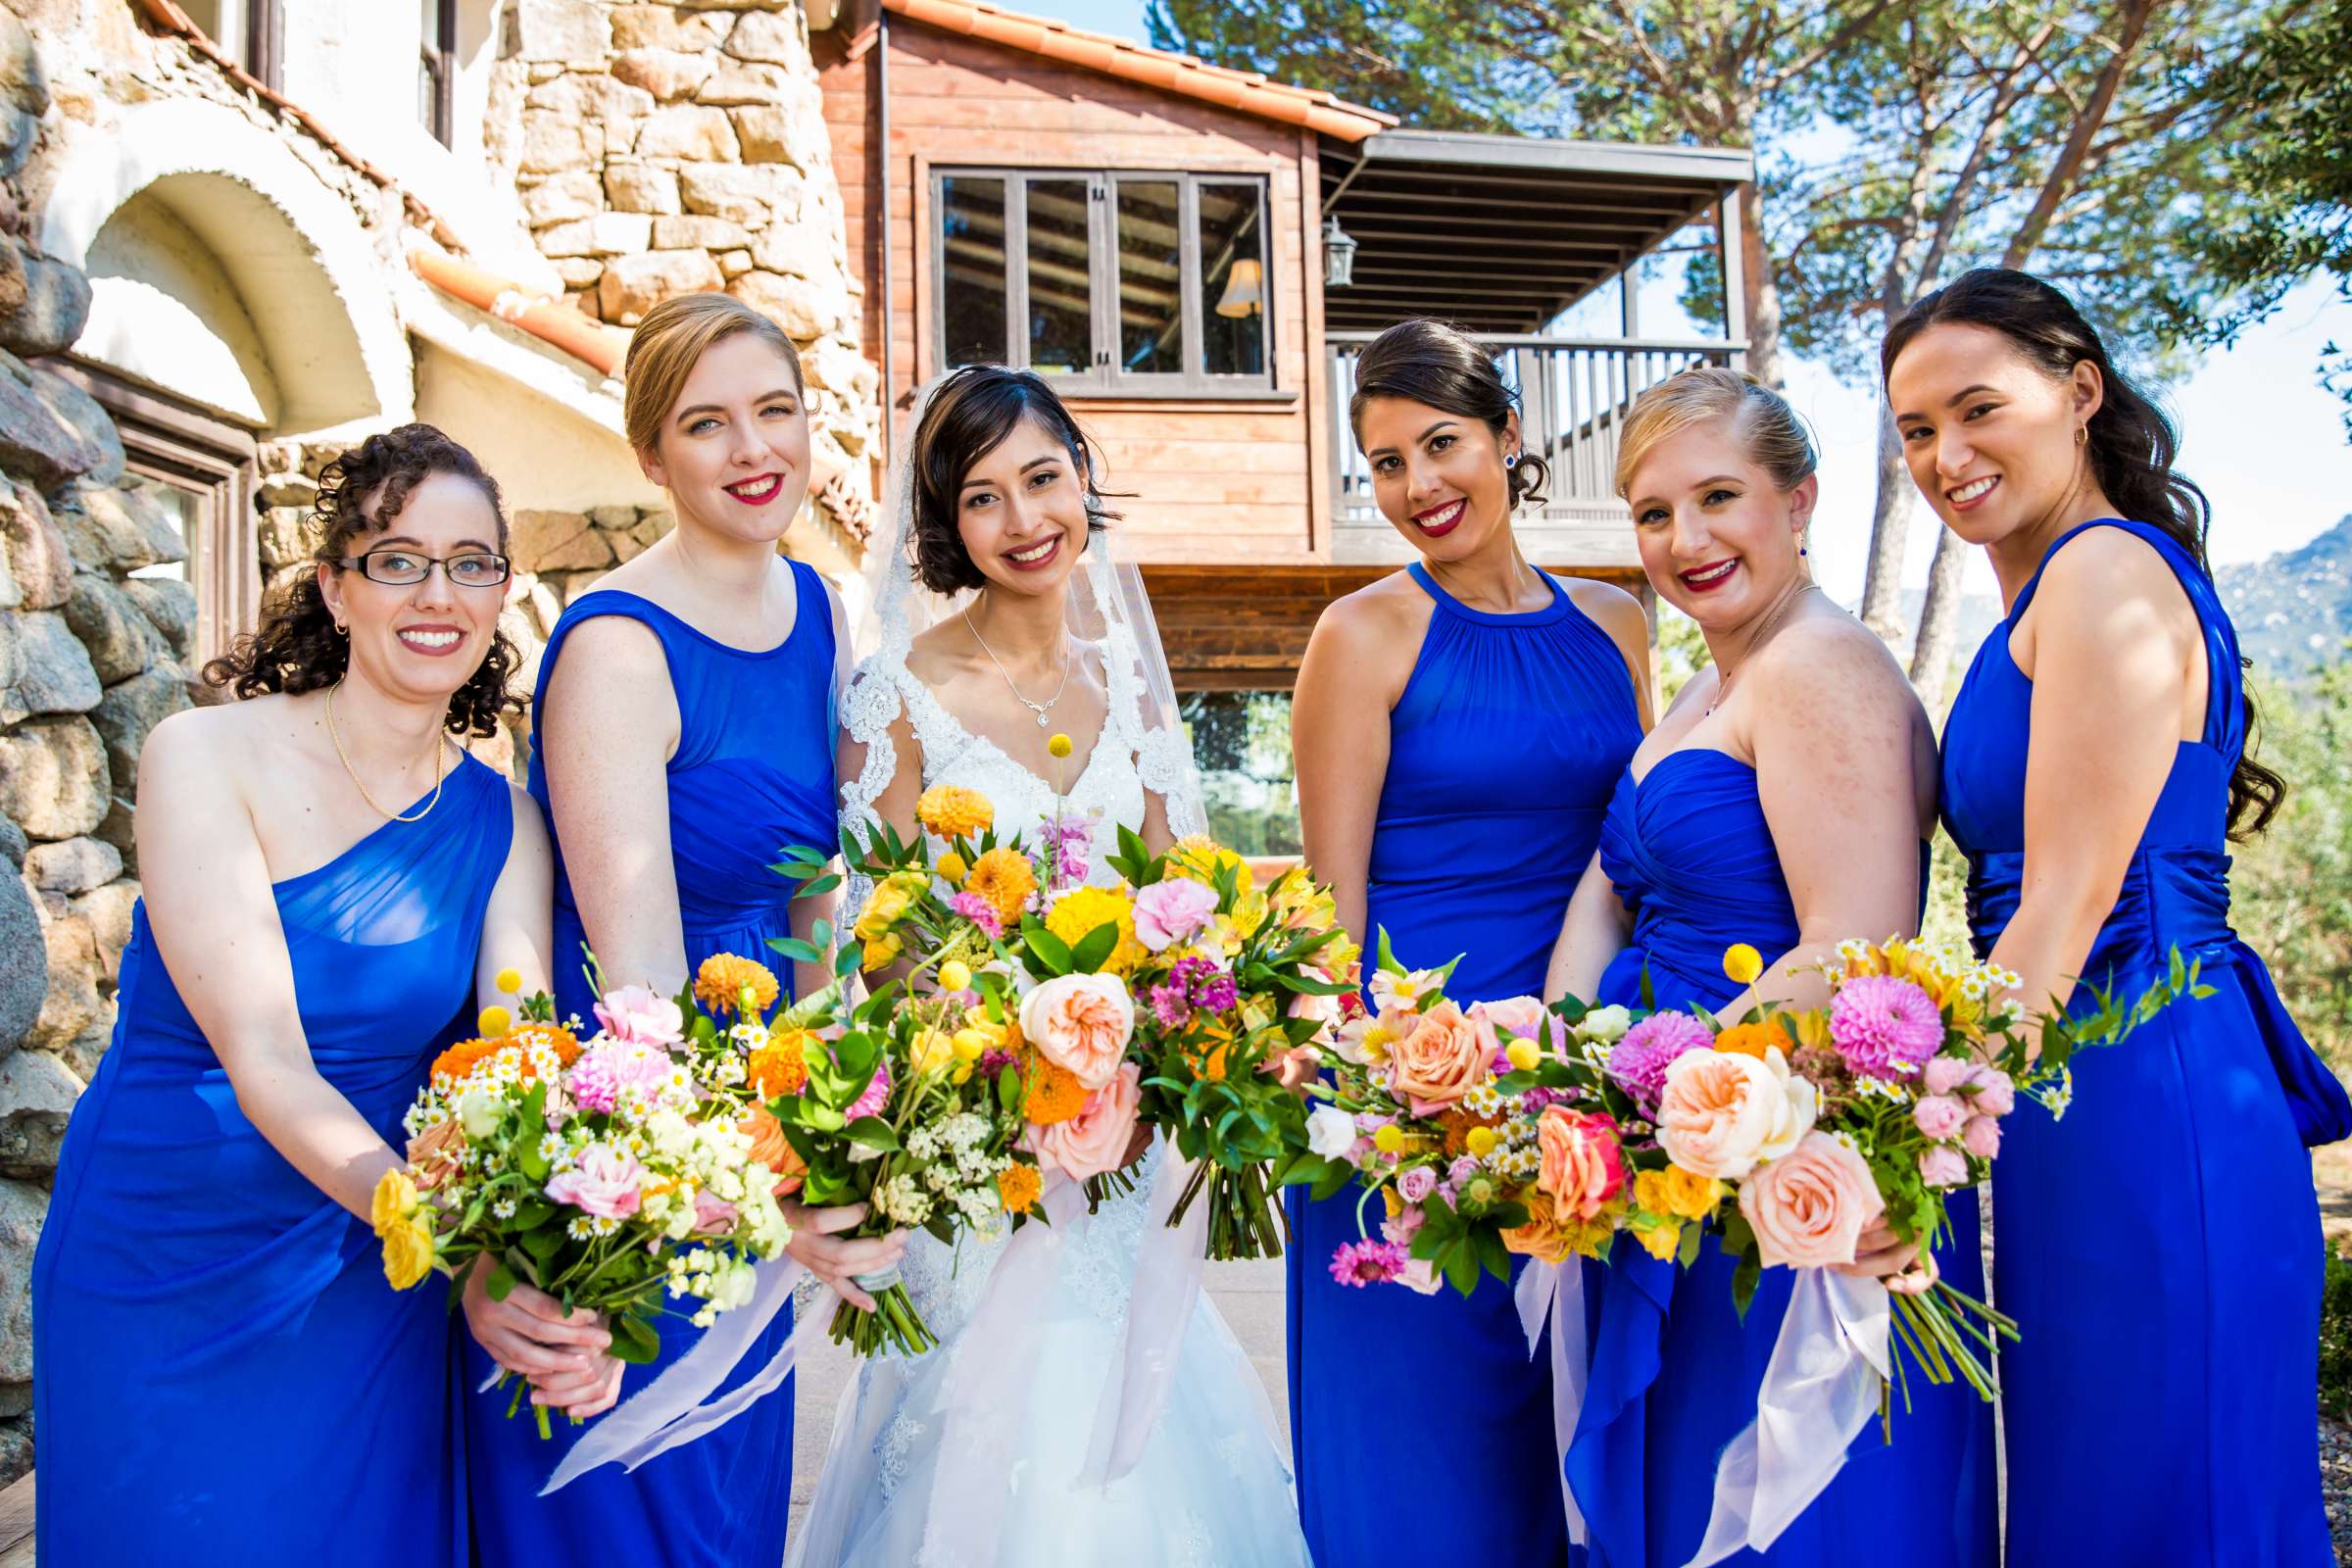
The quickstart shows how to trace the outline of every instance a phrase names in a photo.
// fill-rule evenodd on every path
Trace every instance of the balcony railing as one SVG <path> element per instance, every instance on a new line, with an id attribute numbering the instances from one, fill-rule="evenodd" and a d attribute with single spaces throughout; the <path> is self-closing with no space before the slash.
<path id="1" fill-rule="evenodd" d="M 1580 338 L 1530 335 L 1481 337 L 1509 384 L 1519 393 L 1524 450 L 1544 458 L 1550 471 L 1544 505 L 1521 513 L 1521 529 L 1538 558 L 1562 564 L 1633 565 L 1627 510 L 1614 492 L 1614 470 L 1623 421 L 1632 402 L 1649 387 L 1695 364 L 1735 364 L 1736 345 L 1712 340 Z M 1340 561 L 1376 561 L 1401 555 L 1403 546 L 1383 518 L 1373 498 L 1371 469 L 1356 446 L 1348 416 L 1358 356 L 1374 332 L 1329 331 L 1329 406 L 1332 412 L 1334 555 Z"/>

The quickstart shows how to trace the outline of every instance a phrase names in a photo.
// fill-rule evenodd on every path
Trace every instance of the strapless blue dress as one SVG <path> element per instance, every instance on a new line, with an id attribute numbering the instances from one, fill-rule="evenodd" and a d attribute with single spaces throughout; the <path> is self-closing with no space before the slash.
<path id="1" fill-rule="evenodd" d="M 1414 670 L 1389 718 L 1393 743 L 1371 849 L 1367 930 L 1386 929 L 1400 962 L 1432 968 L 1463 954 L 1447 992 L 1462 1003 L 1541 993 L 1562 912 L 1592 853 L 1610 784 L 1642 736 L 1628 665 L 1612 639 L 1552 581 L 1552 604 L 1526 615 L 1478 612 L 1451 599 L 1417 563 L 1408 569 L 1436 604 Z M 1531 1359 L 1509 1291 L 1490 1278 L 1466 1300 L 1448 1289 L 1426 1298 L 1400 1287 L 1344 1288 L 1327 1271 L 1335 1249 L 1358 1238 L 1354 1192 L 1316 1204 L 1296 1188 L 1287 1195 L 1293 1239 L 1287 1252 L 1289 1390 L 1301 1523 L 1317 1563 L 1353 1568 L 1458 1561 L 1477 1540 L 1504 1543 L 1514 1564 L 1553 1564 L 1566 1558 L 1546 1356 Z"/>
<path id="2" fill-rule="evenodd" d="M 789 936 L 788 902 L 795 886 L 767 867 L 786 846 L 834 844 L 835 645 L 829 598 L 812 567 L 794 562 L 798 617 L 787 641 L 768 651 L 746 652 L 715 641 L 649 600 L 618 590 L 593 590 L 567 608 L 542 656 L 541 695 L 572 628 L 599 615 L 622 615 L 648 626 L 661 640 L 681 716 L 680 736 L 666 772 L 671 850 L 688 964 L 724 951 L 766 962 L 790 993 L 792 966 L 767 948 L 769 938 Z M 791 1487 L 794 1382 L 788 1381 L 722 1427 L 629 1471 L 606 1465 L 543 1499 L 537 1491 L 585 1428 L 556 1420 L 554 1442 L 542 1442 L 529 1419 L 506 1419 L 504 1398 L 469 1395 L 466 1410 L 475 1536 L 480 1560 L 496 1564 L 530 1559 L 774 1568 L 783 1558 Z M 554 939 L 558 1011 L 590 1019 L 594 998 L 582 968 L 583 929 L 562 867 L 564 848 L 559 835 Z M 662 1346 L 656 1364 L 627 1369 L 622 1397 L 652 1383 L 700 1334 L 680 1316 L 658 1322 Z M 788 1308 L 773 1321 L 720 1387 L 730 1390 L 764 1366 L 790 1335 Z M 468 1344 L 469 1388 L 495 1370 L 484 1352 Z M 549 787 L 535 751 L 527 788 L 546 807 Z"/>
<path id="3" fill-rule="evenodd" d="M 263 1560 L 416 1568 L 466 1562 L 466 1513 L 450 1378 L 453 1321 L 440 1281 L 394 1293 L 369 1227 L 315 1187 L 255 1128 L 157 951 L 142 903 L 121 962 L 116 1035 L 71 1120 L 32 1271 L 38 1558 L 51 1564 L 237 1568 Z M 510 849 L 514 806 L 506 780 L 469 758 L 450 772 L 433 812 L 413 823 L 386 822 L 325 864 L 272 887 L 305 1038 L 317 1069 L 395 1150 L 405 1143 L 400 1120 L 460 1017 L 470 1017 L 483 914 Z"/>
<path id="4" fill-rule="evenodd" d="M 1998 1303 L 2022 1322 L 2023 1342 L 2002 1356 L 2009 1562 L 2016 1568 L 2112 1563 L 2315 1565 L 2332 1561 L 2314 1439 L 2321 1277 L 2320 1222 L 2305 1148 L 2352 1133 L 2352 1105 L 2285 1012 L 2263 963 L 2230 929 L 2226 827 L 2230 774 L 2245 743 L 2238 641 L 2204 568 L 2158 527 L 2107 518 L 2082 527 L 2122 527 L 2155 548 L 2175 572 L 2203 628 L 2210 687 L 2202 737 L 2182 743 L 2082 974 L 2127 998 L 2160 977 L 2176 946 L 2219 994 L 2171 1007 L 2121 1045 L 2075 1056 L 2076 1095 L 2062 1121 L 2024 1102 L 2009 1119 L 1993 1178 Z M 1945 826 L 1970 859 L 1970 922 L 1980 953 L 1989 953 L 2021 902 L 2033 686 L 2009 656 L 2009 636 L 2038 588 L 2040 569 L 1977 654 L 1945 726 L 1942 762 Z"/>
<path id="5" fill-rule="evenodd" d="M 1701 1544 L 1710 1511 L 1721 1450 L 1749 1423 L 1795 1279 L 1790 1269 L 1766 1269 L 1743 1321 L 1733 1305 L 1734 1259 L 1709 1235 L 1690 1270 L 1653 1259 L 1622 1238 L 1608 1266 L 1586 1266 L 1591 1380 L 1566 1472 L 1590 1530 L 1592 1568 L 1680 1568 Z M 1697 747 L 1665 755 L 1638 781 L 1629 766 L 1618 781 L 1600 836 L 1602 865 L 1635 917 L 1634 941 L 1613 960 L 1597 990 L 1599 1003 L 1639 1006 L 1645 969 L 1658 1007 L 1723 1006 L 1744 989 L 1723 975 L 1724 950 L 1744 942 L 1770 957 L 1796 945 L 1799 928 L 1750 766 L 1719 751 Z M 1896 1405 L 1891 1446 L 1875 1422 L 1853 1444 L 1838 1477 L 1765 1555 L 1745 1550 L 1728 1561 L 1798 1568 L 1876 1568 L 1892 1559 L 1921 1568 L 1987 1568 L 1997 1561 L 1992 1410 L 1962 1383 L 1934 1388 L 1912 1375 L 1909 1410 Z M 1981 1297 L 1982 1265 L 1974 1194 L 1950 1201 L 1953 1235 L 1936 1253 L 1945 1278 Z"/>

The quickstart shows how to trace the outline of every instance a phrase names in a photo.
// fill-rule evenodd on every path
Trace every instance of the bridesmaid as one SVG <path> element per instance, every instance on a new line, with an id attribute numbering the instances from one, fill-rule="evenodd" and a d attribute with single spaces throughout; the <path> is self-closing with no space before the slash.
<path id="1" fill-rule="evenodd" d="M 376 1179 L 399 1162 L 399 1120 L 456 1021 L 490 1000 L 499 967 L 545 979 L 549 858 L 537 808 L 458 742 L 494 733 L 516 654 L 496 628 L 508 571 L 498 489 L 469 454 L 429 425 L 412 424 L 368 439 L 322 474 L 317 567 L 267 607 L 259 629 L 206 674 L 249 701 L 192 710 L 157 725 L 140 755 L 136 828 L 144 895 L 121 961 L 117 1033 L 69 1127 L 32 1275 L 38 1556 L 50 1563 L 234 1565 L 267 1558 L 404 1567 L 466 1561 L 464 1495 L 453 1442 L 446 1296 L 437 1281 L 402 1294 L 388 1290 L 368 1218 Z M 464 1297 L 473 1334 L 539 1385 L 533 1401 L 600 1410 L 611 1396 L 602 1327 L 526 1288 L 494 1304 L 476 1288 Z"/>
<path id="2" fill-rule="evenodd" d="M 2031 1007 L 2078 1004 L 2077 976 L 2132 995 L 2163 973 L 2172 950 L 2198 960 L 2217 995 L 2166 1011 L 2121 1046 L 2077 1057 L 2078 1090 L 2061 1128 L 2038 1106 L 2020 1106 L 1995 1171 L 1998 1301 L 2026 1326 L 2002 1361 L 2010 1562 L 2020 1568 L 2098 1562 L 2313 1564 L 2331 1561 L 2316 1453 L 2316 1351 L 2320 1311 L 2319 1216 L 2305 1149 L 2352 1133 L 2352 1107 L 2283 1009 L 2262 962 L 2229 927 L 2228 840 L 2257 833 L 2278 807 L 2284 783 L 2249 756 L 2255 725 L 2235 634 L 2218 600 L 2205 556 L 2206 499 L 2174 468 L 2175 433 L 2061 293 L 2024 272 L 1982 269 L 1919 302 L 1889 332 L 1881 359 L 1911 475 L 1947 525 L 1989 558 L 2008 614 L 1978 652 L 1948 719 L 1943 752 L 1944 820 L 1970 861 L 1970 918 L 1978 948 L 2021 977 L 2014 994 Z"/>
<path id="3" fill-rule="evenodd" d="M 1663 382 L 1636 403 L 1622 435 L 1617 473 L 1651 587 L 1701 628 L 1713 664 L 1690 680 L 1617 779 L 1595 854 L 1564 919 L 1546 992 L 1638 1006 L 1645 973 L 1659 1006 L 1703 1005 L 1728 1018 L 1762 1001 L 1815 1007 L 1827 1000 L 1823 977 L 1787 972 L 1827 957 L 1840 939 L 1917 933 L 1936 813 L 1936 748 L 1930 720 L 1884 644 L 1811 583 L 1803 542 L 1817 496 L 1814 449 L 1796 415 L 1779 394 L 1736 370 L 1701 367 Z M 1743 1320 L 1733 1305 L 1734 1259 L 1710 1236 L 1688 1271 L 1621 1243 L 1609 1266 L 1586 1269 L 1592 1357 L 1588 1393 L 1566 1467 L 1598 1568 L 1671 1568 L 1690 1560 L 1707 1533 L 1719 1453 L 1751 1421 L 1794 1276 L 1768 1269 Z M 1935 1389 L 1914 1376 L 1889 1447 L 1872 1423 L 1830 1487 L 1764 1555 L 1743 1550 L 1726 1561 L 1825 1567 L 1881 1563 L 1894 1540 L 1906 1564 L 1960 1568 L 1996 1562 L 1990 1410 L 1962 1383 Z M 1916 1292 L 1930 1280 L 1883 1223 L 1865 1234 L 1854 1272 Z M 1954 1233 L 1937 1263 L 1965 1291 L 1982 1292 L 1974 1195 L 1953 1201 Z M 1747 990 L 1724 979 L 1724 950 L 1738 942 L 1769 956 L 1761 980 Z"/>
<path id="4" fill-rule="evenodd" d="M 1545 465 L 1523 449 L 1514 402 L 1486 352 L 1456 328 L 1423 319 L 1394 326 L 1363 351 L 1348 413 L 1383 514 L 1421 560 L 1327 608 L 1310 640 L 1298 682 L 1292 725 L 1306 855 L 1315 874 L 1333 885 L 1343 923 L 1368 945 L 1385 928 L 1401 962 L 1431 968 L 1464 954 L 1447 990 L 1464 1003 L 1537 994 L 1559 916 L 1592 851 L 1609 790 L 1647 723 L 1648 628 L 1640 603 L 1604 583 L 1558 579 L 1528 564 L 1510 529 L 1515 507 L 1540 498 Z M 1490 1282 L 1469 1298 L 1343 1287 L 1326 1269 L 1335 1248 L 1358 1237 L 1353 1198 L 1313 1202 L 1293 1189 L 1287 1270 L 1290 1400 L 1301 1519 L 1316 1561 L 1352 1567 L 1453 1559 L 1470 1521 L 1529 1564 L 1566 1559 L 1546 1356 L 1532 1359 L 1509 1292 Z M 1405 1408 L 1416 1431 L 1411 1445 L 1380 1442 Z M 1437 1475 L 1416 1455 L 1445 1455 Z"/>
<path id="5" fill-rule="evenodd" d="M 584 971 L 583 949 L 594 952 L 609 985 L 638 984 L 671 996 L 706 957 L 720 951 L 768 961 L 770 938 L 808 935 L 822 909 L 768 867 L 781 847 L 835 842 L 835 710 L 844 637 L 839 605 L 815 570 L 777 552 L 808 488 L 810 447 L 800 364 L 790 339 L 767 318 L 728 296 L 698 293 L 659 304 L 635 330 L 625 368 L 627 432 L 648 479 L 669 493 L 675 530 L 568 606 L 541 660 L 529 789 L 546 807 L 556 834 L 555 992 L 560 1013 L 588 1016 L 596 1000 Z M 790 1382 L 720 1428 L 629 1471 L 602 1467 L 544 1499 L 537 1491 L 580 1430 L 560 1424 L 553 1444 L 480 1400 L 469 1403 L 468 1456 L 478 1555 L 487 1562 L 539 1558 L 771 1568 L 783 1558 L 791 1485 L 793 1391 Z M 805 1210 L 787 1203 L 797 1228 L 792 1253 L 852 1300 L 869 1299 L 847 1277 L 896 1261 L 900 1239 L 838 1242 L 826 1234 L 861 1219 L 861 1207 Z M 789 1309 L 770 1324 L 720 1387 L 731 1389 L 766 1365 L 791 1332 Z M 693 1343 L 694 1330 L 664 1318 L 661 1358 L 629 1379 L 642 1387 Z M 779 975 L 796 994 L 829 978 L 820 965 Z"/>

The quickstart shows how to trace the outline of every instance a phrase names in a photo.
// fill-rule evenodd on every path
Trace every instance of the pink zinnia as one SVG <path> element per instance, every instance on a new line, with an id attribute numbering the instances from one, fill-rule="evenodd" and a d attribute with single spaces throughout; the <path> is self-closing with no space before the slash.
<path id="1" fill-rule="evenodd" d="M 993 941 L 1003 937 L 1003 920 L 997 908 L 990 901 L 978 894 L 970 892 L 961 892 L 952 896 L 949 901 L 950 907 L 957 914 L 972 921 Z"/>
<path id="2" fill-rule="evenodd" d="M 1376 1283 L 1387 1283 L 1398 1278 L 1409 1260 L 1406 1249 L 1393 1242 L 1365 1241 L 1342 1246 L 1336 1252 L 1330 1266 L 1332 1277 L 1340 1284 L 1357 1288 Z"/>
<path id="3" fill-rule="evenodd" d="M 853 1104 L 844 1111 L 845 1118 L 853 1122 L 864 1117 L 879 1115 L 886 1106 L 892 1086 L 892 1077 L 887 1060 L 878 1061 L 874 1076 L 865 1090 Z"/>
<path id="4" fill-rule="evenodd" d="M 1690 1051 L 1711 1049 L 1714 1038 L 1705 1026 L 1688 1014 L 1660 1011 L 1634 1024 L 1612 1048 L 1607 1062 L 1607 1074 L 1630 1093 L 1645 1114 L 1655 1114 L 1663 1089 L 1667 1065 Z"/>
<path id="5" fill-rule="evenodd" d="M 1850 1070 L 1859 1075 L 1890 1080 L 1912 1077 L 1942 1048 L 1945 1028 L 1936 1004 L 1916 983 L 1894 976 L 1866 976 L 1847 981 L 1831 1002 L 1830 1038 Z"/>

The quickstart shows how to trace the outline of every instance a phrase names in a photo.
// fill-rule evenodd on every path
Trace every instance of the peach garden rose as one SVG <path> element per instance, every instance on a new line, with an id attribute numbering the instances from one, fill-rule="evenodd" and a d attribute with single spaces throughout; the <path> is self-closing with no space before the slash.
<path id="1" fill-rule="evenodd" d="M 1106 974 L 1071 974 L 1053 977 L 1036 987 L 1023 999 L 1019 1013 L 1020 1031 L 1049 1059 L 1070 1072 L 1090 1091 L 1104 1088 L 1117 1070 L 1134 1028 L 1134 1004 L 1125 985 L 1117 976 Z"/>
<path id="2" fill-rule="evenodd" d="M 1742 1180 L 1760 1163 L 1786 1154 L 1811 1130 L 1816 1114 L 1815 1088 L 1808 1080 L 1791 1075 L 1785 1055 L 1775 1047 L 1762 1057 L 1711 1051 L 1692 1051 L 1676 1057 L 1666 1068 L 1657 1116 L 1657 1139 L 1673 1162 L 1695 1175 L 1733 1181 Z"/>
<path id="3" fill-rule="evenodd" d="M 1415 1116 L 1433 1115 L 1453 1105 L 1488 1070 L 1495 1048 L 1491 1028 L 1483 1029 L 1450 1001 L 1445 1000 L 1412 1021 L 1408 1032 L 1392 1044 L 1393 1091 L 1405 1100 Z"/>
<path id="4" fill-rule="evenodd" d="M 1819 1267 L 1853 1263 L 1861 1232 L 1883 1212 L 1884 1202 L 1866 1160 L 1850 1142 L 1818 1131 L 1807 1133 L 1791 1152 L 1759 1167 L 1740 1187 L 1738 1204 L 1755 1234 L 1760 1259 L 1765 1266 Z"/>
<path id="5" fill-rule="evenodd" d="M 1050 1126 L 1031 1128 L 1025 1137 L 1026 1146 L 1038 1154 L 1041 1169 L 1059 1169 L 1076 1182 L 1120 1169 L 1136 1125 L 1140 1101 L 1141 1068 L 1131 1062 L 1119 1068 L 1102 1088 L 1091 1095 L 1076 1116 Z"/>

